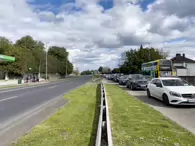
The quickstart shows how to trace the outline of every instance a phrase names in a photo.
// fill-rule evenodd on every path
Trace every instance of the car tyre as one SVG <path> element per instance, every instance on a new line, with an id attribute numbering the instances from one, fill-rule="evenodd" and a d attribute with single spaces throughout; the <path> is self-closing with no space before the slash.
<path id="1" fill-rule="evenodd" d="M 151 98 L 151 95 L 149 89 L 147 89 L 147 97 L 150 98 Z"/>
<path id="2" fill-rule="evenodd" d="M 167 107 L 170 103 L 169 102 L 168 96 L 165 94 L 163 94 L 163 102 Z"/>

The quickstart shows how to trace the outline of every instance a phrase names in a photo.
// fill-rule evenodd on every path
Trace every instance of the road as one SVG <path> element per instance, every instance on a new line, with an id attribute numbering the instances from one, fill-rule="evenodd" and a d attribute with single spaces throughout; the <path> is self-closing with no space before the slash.
<path id="1" fill-rule="evenodd" d="M 28 115 L 33 111 L 38 108 L 49 102 L 58 98 L 69 91 L 70 91 L 82 85 L 90 80 L 91 79 L 90 75 L 85 77 L 81 77 L 72 79 L 68 79 L 67 81 L 58 82 L 45 84 L 29 87 L 28 87 L 9 89 L 0 90 L 0 132 L 4 130 L 12 123 Z"/>

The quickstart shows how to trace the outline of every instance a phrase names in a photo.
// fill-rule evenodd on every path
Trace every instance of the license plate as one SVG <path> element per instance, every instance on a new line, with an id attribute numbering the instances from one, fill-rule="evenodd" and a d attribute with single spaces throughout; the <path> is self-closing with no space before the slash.
<path id="1" fill-rule="evenodd" d="M 195 102 L 195 99 L 188 99 L 188 102 Z"/>
<path id="2" fill-rule="evenodd" d="M 141 85 L 141 87 L 146 87 L 146 85 Z"/>

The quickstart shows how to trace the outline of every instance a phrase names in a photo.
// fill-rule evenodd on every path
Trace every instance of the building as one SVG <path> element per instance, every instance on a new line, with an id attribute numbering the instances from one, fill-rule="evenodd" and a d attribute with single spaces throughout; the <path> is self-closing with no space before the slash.
<path id="1" fill-rule="evenodd" d="M 195 61 L 191 59 L 186 57 L 185 54 L 182 54 L 182 55 L 178 53 L 179 54 L 175 54 L 177 55 L 171 59 L 176 72 L 176 75 L 179 76 L 195 76 Z"/>

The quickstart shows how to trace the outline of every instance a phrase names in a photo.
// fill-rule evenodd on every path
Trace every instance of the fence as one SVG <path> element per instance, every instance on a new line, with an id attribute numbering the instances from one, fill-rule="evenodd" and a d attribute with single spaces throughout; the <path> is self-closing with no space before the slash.
<path id="1" fill-rule="evenodd" d="M 96 145 L 94 146 L 113 146 L 111 130 L 111 128 L 109 116 L 108 101 L 107 102 L 106 90 L 103 83 L 101 83 L 101 100 L 100 111 L 98 127 L 97 132 L 96 141 Z"/>

